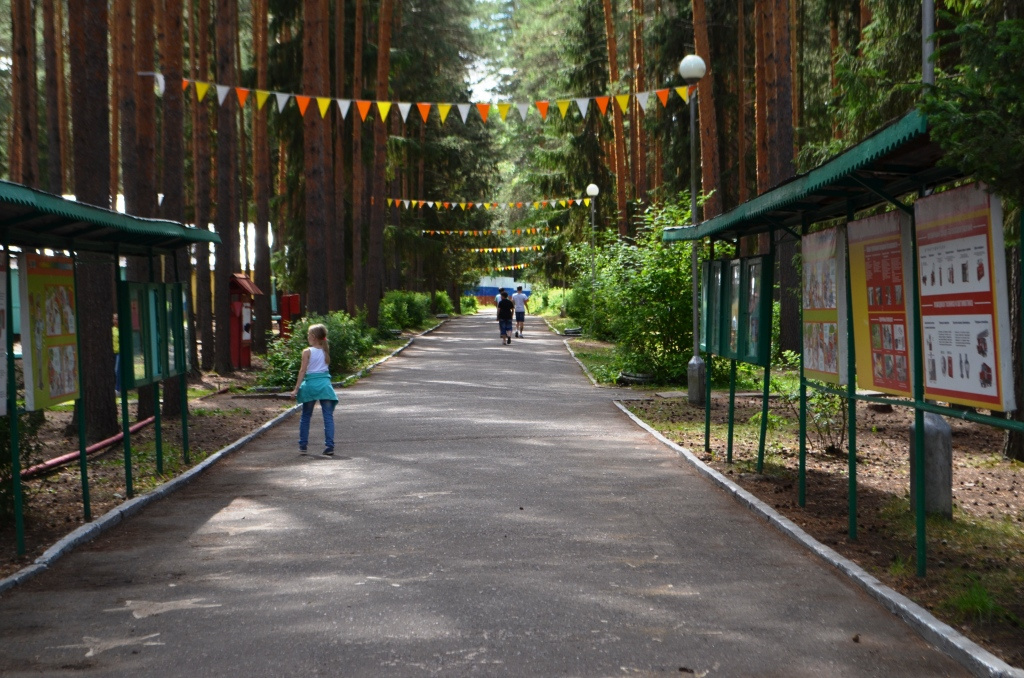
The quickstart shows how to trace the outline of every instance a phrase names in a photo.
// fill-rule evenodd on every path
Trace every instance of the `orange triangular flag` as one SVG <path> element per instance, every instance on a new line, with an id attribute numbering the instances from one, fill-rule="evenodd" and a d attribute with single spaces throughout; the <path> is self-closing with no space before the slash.
<path id="1" fill-rule="evenodd" d="M 571 102 L 570 100 L 559 100 L 556 102 L 561 114 L 563 119 L 565 118 L 568 110 L 568 108 Z"/>
<path id="2" fill-rule="evenodd" d="M 269 97 L 270 92 L 265 90 L 256 90 L 256 98 L 258 109 L 261 110 Z"/>
<path id="3" fill-rule="evenodd" d="M 679 96 L 683 99 L 684 102 L 689 103 L 689 96 L 687 87 L 683 86 L 674 88 Z"/>
<path id="4" fill-rule="evenodd" d="M 311 97 L 307 96 L 299 95 L 295 95 L 296 102 L 299 108 L 301 115 L 305 116 L 304 115 L 311 100 Z"/>
<path id="5" fill-rule="evenodd" d="M 517 202 L 516 205 L 517 208 L 521 208 L 523 207 L 523 203 L 521 202 Z"/>
<path id="6" fill-rule="evenodd" d="M 626 94 L 624 95 L 616 95 L 615 99 L 623 113 L 626 113 L 628 109 L 630 95 Z"/>
<path id="7" fill-rule="evenodd" d="M 664 89 L 660 89 L 655 91 L 656 94 L 664 107 L 667 107 L 668 103 L 668 99 L 670 91 L 667 87 Z"/>
<path id="8" fill-rule="evenodd" d="M 501 120 L 504 122 L 511 107 L 511 103 L 500 103 L 497 104 Z"/>
<path id="9" fill-rule="evenodd" d="M 541 115 L 543 120 L 546 120 L 549 105 L 549 101 L 539 101 L 534 103 Z"/>
<path id="10" fill-rule="evenodd" d="M 568 201 L 568 205 L 571 206 L 573 206 L 575 202 L 575 200 L 573 199 L 569 199 Z"/>
<path id="11" fill-rule="evenodd" d="M 450 205 L 450 203 L 448 202 L 443 202 L 442 204 L 444 205 L 445 209 L 448 209 Z"/>
<path id="12" fill-rule="evenodd" d="M 477 103 L 476 107 L 480 115 L 483 122 L 486 123 L 487 121 L 491 105 L 488 103 Z"/>
<path id="13" fill-rule="evenodd" d="M 442 124 L 444 123 L 451 109 L 452 105 L 450 104 L 437 104 Z"/>
<path id="14" fill-rule="evenodd" d="M 318 108 L 319 108 L 322 118 L 325 118 L 328 111 L 333 100 L 329 97 L 317 97 Z"/>
<path id="15" fill-rule="evenodd" d="M 182 90 L 183 92 L 187 90 L 190 81 L 187 79 L 183 79 L 182 84 Z"/>
<path id="16" fill-rule="evenodd" d="M 250 92 L 250 90 L 244 88 L 236 87 L 235 89 L 238 100 L 241 107 L 244 107 L 245 103 Z"/>
<path id="17" fill-rule="evenodd" d="M 424 122 L 427 122 L 430 110 L 431 104 L 429 103 L 417 103 L 416 105 Z"/>
<path id="18" fill-rule="evenodd" d="M 600 97 L 595 97 L 595 101 L 597 104 L 599 109 L 603 115 L 607 113 L 608 106 L 610 101 L 610 96 L 602 96 Z"/>
<path id="19" fill-rule="evenodd" d="M 197 101 L 202 102 L 210 86 L 210 84 L 206 82 L 201 82 L 197 81 L 195 84 L 196 87 Z"/>
<path id="20" fill-rule="evenodd" d="M 378 109 L 380 113 L 382 121 L 386 121 L 389 111 L 393 103 L 389 102 L 378 101 L 377 103 Z"/>
<path id="21" fill-rule="evenodd" d="M 371 101 L 356 100 L 356 104 L 361 118 L 361 120 L 365 122 L 366 117 L 370 110 L 372 103 Z"/>

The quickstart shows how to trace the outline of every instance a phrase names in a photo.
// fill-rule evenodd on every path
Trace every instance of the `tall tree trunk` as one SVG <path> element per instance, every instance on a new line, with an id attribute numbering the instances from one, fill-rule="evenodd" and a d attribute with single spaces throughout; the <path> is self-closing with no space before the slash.
<path id="1" fill-rule="evenodd" d="M 229 95 L 217 109 L 217 148 L 216 167 L 217 183 L 216 228 L 222 242 L 216 249 L 214 301 L 214 316 L 216 324 L 214 365 L 217 372 L 223 374 L 233 371 L 230 353 L 230 282 L 238 260 L 238 223 L 235 205 L 237 194 L 235 110 Z M 223 84 L 232 83 L 235 77 L 235 53 L 237 0 L 216 0 L 216 82 Z"/>
<path id="2" fill-rule="evenodd" d="M 128 39 L 117 40 L 115 47 L 115 78 L 120 129 L 114 129 L 115 137 L 112 146 L 120 146 L 121 174 L 124 178 L 123 192 L 126 212 L 130 214 L 139 214 L 138 183 L 136 179 L 139 175 L 138 156 L 137 114 L 135 81 L 136 81 L 133 45 L 135 41 Z M 114 7 L 115 18 L 114 22 L 115 28 L 113 35 L 130 36 L 134 33 L 131 0 L 115 0 Z M 111 188 L 116 194 L 118 187 L 117 183 L 113 183 Z M 117 177 L 116 171 L 111 170 L 112 181 Z M 111 152 L 112 159 L 119 155 L 115 152 Z M 119 133 L 120 145 L 116 142 Z"/>
<path id="3" fill-rule="evenodd" d="M 770 30 L 771 22 L 768 13 L 768 0 L 754 0 L 755 14 L 755 142 L 756 162 L 756 178 L 758 195 L 765 193 L 771 188 L 769 139 L 767 110 L 768 84 L 766 45 L 768 37 L 765 32 Z"/>
<path id="4" fill-rule="evenodd" d="M 698 100 L 701 152 L 702 188 L 706 198 L 703 210 L 705 220 L 722 212 L 723 201 L 720 186 L 720 168 L 717 123 L 714 94 L 715 75 L 711 65 L 707 15 L 704 0 L 693 0 L 695 49 L 698 55 L 702 55 L 709 67 L 708 71 L 698 85 Z"/>
<path id="5" fill-rule="evenodd" d="M 89 134 L 74 134 L 75 194 L 79 201 L 106 208 L 110 207 L 109 148 L 107 25 L 107 0 L 69 0 L 70 60 L 79 67 L 72 81 L 71 104 L 76 129 L 89 130 Z M 111 323 L 114 311 L 113 296 L 115 261 L 110 255 L 80 256 L 76 267 L 77 298 L 89 300 L 89 312 L 79 314 L 79 335 L 81 339 L 80 367 L 84 384 L 86 434 L 91 441 L 104 438 L 118 432 L 116 404 L 111 392 L 114 358 L 111 348 Z"/>
<path id="6" fill-rule="evenodd" d="M 331 309 L 351 311 L 348 300 L 346 259 L 346 191 L 347 187 L 345 145 L 345 122 L 338 109 L 333 112 L 335 123 L 333 138 L 334 146 L 334 218 L 329 230 L 330 252 L 328 279 L 329 288 L 328 301 Z M 345 32 L 346 0 L 336 0 L 335 17 L 335 91 L 337 98 L 345 98 Z"/>
<path id="7" fill-rule="evenodd" d="M 773 185 L 778 185 L 795 174 L 795 156 L 793 118 L 793 75 L 791 57 L 790 0 L 775 0 L 775 6 L 772 14 L 773 24 L 773 36 L 775 41 L 774 62 L 774 102 L 777 108 L 775 119 L 775 127 L 769 131 L 774 151 L 773 156 Z"/>
<path id="8" fill-rule="evenodd" d="M 63 190 L 63 158 L 60 131 L 60 120 L 61 110 L 58 104 L 59 99 L 58 94 L 59 81 L 62 75 L 57 69 L 59 61 L 56 53 L 63 50 L 62 32 L 58 31 L 55 24 L 56 18 L 54 0 L 43 0 L 42 6 L 43 20 L 43 32 L 45 63 L 45 79 L 47 135 L 47 191 L 60 195 Z"/>
<path id="9" fill-rule="evenodd" d="M 183 0 L 163 0 L 160 30 L 161 68 L 167 83 L 162 99 L 163 109 L 162 142 L 162 185 L 163 199 L 159 210 L 163 218 L 177 222 L 184 221 L 184 122 L 183 93 L 180 85 L 183 75 Z M 169 262 L 169 266 L 165 268 L 165 282 L 182 282 L 189 288 L 191 267 L 187 249 L 182 247 Z M 163 413 L 170 417 L 181 415 L 180 378 L 171 378 L 164 383 Z"/>
<path id="10" fill-rule="evenodd" d="M 327 233 L 326 192 L 326 121 L 320 117 L 315 109 L 309 108 L 303 119 L 304 131 L 305 219 L 305 247 L 307 272 L 306 304 L 308 313 L 322 315 L 328 312 L 326 238 Z M 327 75 L 325 67 L 328 51 L 322 41 L 328 13 L 326 0 L 304 0 L 303 49 L 303 64 L 302 85 L 305 92 L 327 92 Z"/>
<path id="11" fill-rule="evenodd" d="M 366 298 L 368 322 L 373 326 L 377 326 L 384 271 L 383 237 L 387 207 L 386 198 L 386 173 L 388 133 L 387 122 L 379 114 L 375 117 L 374 130 L 374 151 L 373 200 L 371 204 L 371 215 Z M 381 0 L 378 19 L 378 51 L 376 82 L 376 101 L 388 101 L 392 23 L 393 19 L 393 0 Z"/>
<path id="12" fill-rule="evenodd" d="M 209 97 L 200 102 L 197 97 L 193 102 L 193 129 L 195 204 L 195 217 L 197 227 L 207 230 L 212 220 L 211 188 L 211 169 Z M 192 362 L 204 371 L 209 371 L 214 367 L 215 342 L 213 325 L 212 286 L 210 263 L 210 246 L 206 243 L 199 243 L 194 246 L 196 265 L 196 296 L 197 332 L 202 337 L 202 349 L 201 360 Z M 209 76 L 209 52 L 210 0 L 198 0 L 198 22 L 193 21 L 192 62 L 192 80 L 208 81 Z"/>
<path id="13" fill-rule="evenodd" d="M 38 170 L 38 86 L 36 74 L 36 37 L 34 4 L 29 0 L 12 0 L 13 64 L 14 73 L 13 92 L 16 115 L 15 135 L 18 145 L 17 165 L 12 161 L 12 179 L 31 187 L 38 187 L 40 182 Z"/>
<path id="14" fill-rule="evenodd" d="M 272 294 L 269 239 L 271 182 L 267 111 L 253 110 L 254 190 L 255 214 L 255 283 L 264 294 L 255 298 L 252 340 L 252 351 L 257 354 L 265 354 L 268 349 L 268 340 L 271 333 L 271 298 Z M 267 0 L 255 0 L 253 13 L 254 41 L 258 89 L 266 90 L 268 81 L 268 15 Z"/>
<path id="15" fill-rule="evenodd" d="M 363 238 L 364 220 L 366 213 L 365 187 L 362 142 L 363 123 L 354 109 L 351 113 L 353 130 L 352 145 L 352 262 L 353 284 L 353 306 L 357 310 L 366 306 L 366 284 L 363 263 Z M 364 0 L 355 0 L 353 75 L 353 99 L 362 99 L 363 95 L 364 7 Z"/>
<path id="16" fill-rule="evenodd" d="M 70 117 L 68 108 L 67 81 L 65 74 L 65 51 L 63 39 L 60 39 L 60 48 L 56 51 L 57 95 L 56 105 L 59 112 L 60 145 L 62 154 L 61 166 L 63 170 L 61 181 L 61 192 L 66 193 L 69 186 L 69 173 L 73 170 L 72 145 L 70 141 Z M 55 24 L 58 34 L 64 35 L 63 2 L 56 2 L 55 7 Z"/>
<path id="17" fill-rule="evenodd" d="M 615 139 L 614 166 L 616 181 L 617 217 L 619 235 L 628 236 L 628 227 L 626 198 L 629 179 L 625 161 L 625 146 L 623 116 L 621 109 L 617 104 L 612 103 L 614 141 Z M 619 74 L 614 9 L 612 5 L 612 0 L 603 0 L 609 68 L 610 83 L 613 91 L 619 82 Z"/>
<path id="18" fill-rule="evenodd" d="M 119 44 L 113 45 L 110 51 L 111 69 L 110 103 L 111 111 L 110 176 L 111 193 L 115 195 L 119 194 L 121 157 L 120 153 L 121 113 L 123 82 L 121 60 L 121 53 L 122 47 L 127 47 L 128 40 L 121 40 Z M 122 7 L 126 0 L 114 0 L 111 4 L 108 18 L 109 32 L 111 36 L 122 35 L 120 26 Z"/>
<path id="19" fill-rule="evenodd" d="M 235 203 L 237 211 L 236 223 L 239 223 L 241 243 L 240 250 L 244 259 L 232 270 L 244 272 L 246 276 L 251 276 L 252 271 L 250 259 L 249 227 L 249 202 L 248 198 L 249 176 L 249 161 L 246 128 L 246 109 L 241 104 L 238 108 L 238 127 L 239 153 L 236 159 L 239 177 L 238 187 L 239 193 L 238 199 Z M 234 43 L 236 62 L 236 70 L 234 82 L 240 85 L 242 80 L 241 36 L 237 35 Z"/>
<path id="20" fill-rule="evenodd" d="M 738 115 L 737 126 L 738 158 L 738 200 L 740 204 L 745 203 L 749 196 L 749 189 L 747 181 L 747 150 L 746 127 L 747 112 L 745 71 L 746 59 L 746 19 L 745 10 L 746 0 L 737 0 L 737 80 Z"/>
<path id="21" fill-rule="evenodd" d="M 636 166 L 635 170 L 636 182 L 635 190 L 638 199 L 645 203 L 649 201 L 650 183 L 648 179 L 648 143 L 646 127 L 644 123 L 646 115 L 637 103 L 637 129 L 636 133 L 637 149 Z M 634 36 L 635 72 L 636 90 L 640 92 L 647 92 L 644 52 L 644 42 L 643 38 L 645 5 L 643 0 L 633 0 Z M 656 102 L 650 105 L 656 107 Z"/>

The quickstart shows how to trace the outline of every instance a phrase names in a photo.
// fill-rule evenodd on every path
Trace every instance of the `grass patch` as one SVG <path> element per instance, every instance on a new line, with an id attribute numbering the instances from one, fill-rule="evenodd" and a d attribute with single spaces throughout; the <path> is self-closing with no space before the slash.
<path id="1" fill-rule="evenodd" d="M 604 384 L 612 384 L 616 383 L 621 367 L 615 354 L 613 346 L 587 341 L 578 341 L 571 344 L 574 354 L 586 367 L 598 382 Z"/>

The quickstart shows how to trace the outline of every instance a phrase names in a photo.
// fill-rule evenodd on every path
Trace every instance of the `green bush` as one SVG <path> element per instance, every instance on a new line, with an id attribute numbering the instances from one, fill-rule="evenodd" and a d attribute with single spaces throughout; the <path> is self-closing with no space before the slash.
<path id="1" fill-rule="evenodd" d="M 323 316 L 312 316 L 293 322 L 291 334 L 287 337 L 279 337 L 272 342 L 266 357 L 266 368 L 259 374 L 258 383 L 263 386 L 270 386 L 283 389 L 290 389 L 294 387 L 301 362 L 301 352 L 309 345 L 307 337 L 309 325 L 320 323 L 327 327 L 331 361 L 329 367 L 332 375 L 339 376 L 352 372 L 359 359 L 372 353 L 374 343 L 373 332 L 362 317 L 354 318 L 342 311 Z"/>
<path id="2" fill-rule="evenodd" d="M 452 315 L 455 311 L 454 306 L 450 298 L 447 293 L 439 291 L 435 291 L 432 298 L 432 306 L 434 309 L 435 314 L 447 314 Z"/>
<path id="3" fill-rule="evenodd" d="M 463 314 L 475 314 L 478 309 L 477 298 L 473 296 L 464 296 L 460 298 L 461 312 Z"/>
<path id="4" fill-rule="evenodd" d="M 385 333 L 393 328 L 397 330 L 422 327 L 430 314 L 431 298 L 428 294 L 397 290 L 388 291 L 381 302 L 378 320 L 378 330 Z"/>

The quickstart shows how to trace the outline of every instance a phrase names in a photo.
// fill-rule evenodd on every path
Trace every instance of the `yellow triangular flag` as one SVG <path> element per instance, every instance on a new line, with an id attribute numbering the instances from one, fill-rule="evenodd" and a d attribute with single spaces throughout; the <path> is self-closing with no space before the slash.
<path id="1" fill-rule="evenodd" d="M 565 119 L 571 100 L 557 100 L 556 103 L 561 113 L 562 118 Z"/>
<path id="2" fill-rule="evenodd" d="M 393 102 L 378 101 L 377 103 L 378 109 L 380 113 L 382 121 L 386 121 L 389 112 Z"/>
<path id="3" fill-rule="evenodd" d="M 326 113 L 329 109 L 332 102 L 332 99 L 328 97 L 318 97 L 316 98 L 321 115 L 322 119 L 326 117 Z"/>
<path id="4" fill-rule="evenodd" d="M 269 91 L 261 90 L 256 90 L 256 97 L 258 109 L 261 110 L 269 97 L 270 93 Z"/>
<path id="5" fill-rule="evenodd" d="M 683 99 L 684 102 L 688 103 L 689 101 L 688 88 L 685 86 L 675 87 L 675 90 L 679 96 Z"/>
<path id="6" fill-rule="evenodd" d="M 585 206 L 589 207 L 590 205 L 591 199 L 589 198 L 585 198 L 583 201 Z"/>
<path id="7" fill-rule="evenodd" d="M 511 103 L 498 103 L 497 106 L 499 111 L 500 119 L 504 122 L 511 107 Z"/>
<path id="8" fill-rule="evenodd" d="M 205 96 L 209 89 L 210 84 L 206 82 L 195 81 L 195 85 L 198 102 L 202 102 Z"/>
<path id="9" fill-rule="evenodd" d="M 387 201 L 388 206 L 391 207 L 393 204 L 393 200 L 392 198 L 388 198 Z"/>
<path id="10" fill-rule="evenodd" d="M 442 124 L 444 124 L 445 120 L 451 109 L 452 105 L 450 104 L 437 104 Z"/>
<path id="11" fill-rule="evenodd" d="M 626 113 L 628 109 L 630 95 L 626 94 L 624 95 L 616 95 L 615 99 L 623 113 Z"/>

